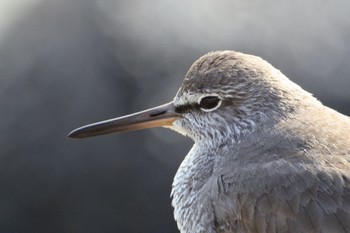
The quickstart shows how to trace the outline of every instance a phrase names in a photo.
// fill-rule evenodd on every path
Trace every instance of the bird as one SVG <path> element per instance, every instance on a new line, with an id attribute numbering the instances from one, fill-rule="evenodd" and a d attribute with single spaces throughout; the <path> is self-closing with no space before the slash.
<path id="1" fill-rule="evenodd" d="M 289 79 L 280 71 L 260 57 L 229 50 L 208 52 L 194 62 L 185 76 L 182 84 L 173 100 L 167 104 L 129 115 L 84 126 L 73 131 L 68 136 L 72 138 L 82 138 L 104 134 L 117 133 L 161 126 L 172 129 L 194 140 L 193 147 L 185 157 L 177 171 L 173 181 L 171 194 L 175 220 L 181 233 L 313 233 L 350 233 L 350 118 L 324 105 L 311 94 Z"/>

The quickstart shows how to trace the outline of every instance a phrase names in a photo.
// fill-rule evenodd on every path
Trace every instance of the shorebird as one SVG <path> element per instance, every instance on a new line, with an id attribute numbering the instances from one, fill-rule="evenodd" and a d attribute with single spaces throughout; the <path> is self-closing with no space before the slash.
<path id="1" fill-rule="evenodd" d="M 194 145 L 181 164 L 174 178 L 171 195 L 174 214 L 179 230 L 183 233 L 221 233 L 290 232 L 299 233 L 306 232 L 341 233 L 350 232 L 350 118 L 327 107 L 268 63 L 259 57 L 232 51 L 218 51 L 206 54 L 197 60 L 188 71 L 180 88 L 172 102 L 164 105 L 137 113 L 89 125 L 76 129 L 68 135 L 72 138 L 81 138 L 105 134 L 122 132 L 160 126 L 167 127 L 193 139 Z"/>

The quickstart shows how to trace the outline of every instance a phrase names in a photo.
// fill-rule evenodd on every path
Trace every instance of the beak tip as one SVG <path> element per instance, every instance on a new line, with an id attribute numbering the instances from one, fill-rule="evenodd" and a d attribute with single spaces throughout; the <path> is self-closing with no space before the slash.
<path id="1" fill-rule="evenodd" d="M 70 132 L 67 136 L 68 139 L 78 139 L 82 138 L 82 137 L 79 132 L 80 131 L 74 130 Z"/>

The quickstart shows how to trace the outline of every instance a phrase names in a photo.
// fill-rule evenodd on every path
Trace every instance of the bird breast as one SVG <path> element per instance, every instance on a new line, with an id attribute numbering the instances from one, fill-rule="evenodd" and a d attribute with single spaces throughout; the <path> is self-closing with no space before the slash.
<path id="1" fill-rule="evenodd" d="M 190 233 L 203 232 L 216 232 L 212 225 L 214 219 L 210 197 L 206 191 L 210 191 L 208 188 L 208 181 L 213 177 L 214 160 L 214 156 L 209 153 L 203 153 L 199 146 L 195 144 L 181 164 L 175 176 L 172 191 L 172 204 L 174 208 L 174 216 L 180 230 L 183 233 L 192 232 Z"/>

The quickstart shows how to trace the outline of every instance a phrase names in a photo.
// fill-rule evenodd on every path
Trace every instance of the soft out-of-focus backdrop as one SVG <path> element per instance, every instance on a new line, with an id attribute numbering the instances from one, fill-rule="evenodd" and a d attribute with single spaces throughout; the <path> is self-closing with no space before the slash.
<path id="1" fill-rule="evenodd" d="M 328 105 L 346 114 L 350 115 L 350 44 L 350 0 L 281 1 L 277 0 L 260 1 L 226 0 L 221 1 L 117 0 L 2 0 L 0 4 L 0 227 L 1 233 L 142 232 L 151 233 L 178 232 L 172 214 L 169 196 L 173 177 L 180 163 L 192 144 L 190 140 L 165 129 L 155 129 L 119 135 L 105 136 L 83 140 L 67 140 L 66 136 L 69 131 L 81 125 L 133 112 L 167 102 L 175 95 L 184 75 L 192 62 L 204 53 L 214 50 L 232 49 L 261 56 Z"/>

